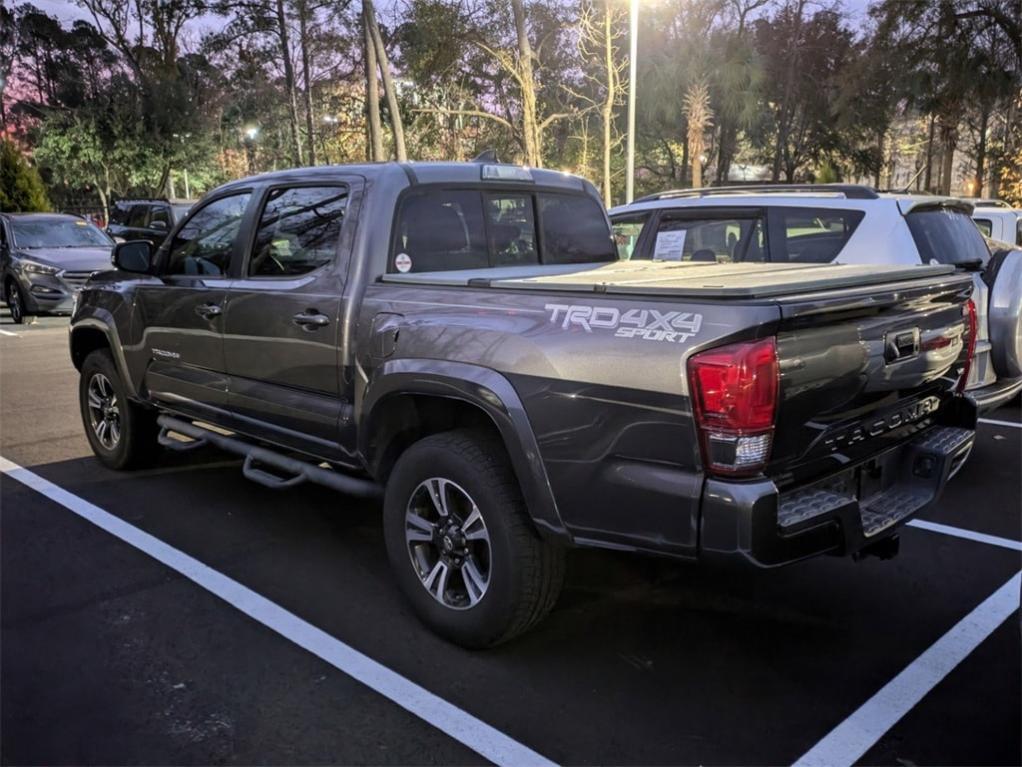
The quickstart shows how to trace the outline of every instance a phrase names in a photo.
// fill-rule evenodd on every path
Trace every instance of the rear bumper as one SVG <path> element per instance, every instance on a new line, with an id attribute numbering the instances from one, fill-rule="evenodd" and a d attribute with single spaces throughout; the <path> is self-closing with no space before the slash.
<path id="1" fill-rule="evenodd" d="M 727 554 L 740 556 L 762 567 L 781 565 L 823 553 L 852 554 L 893 535 L 899 527 L 936 500 L 949 478 L 961 467 L 973 446 L 974 429 L 951 426 L 933 426 L 900 446 L 808 485 L 783 493 L 769 480 L 741 483 L 708 479 L 704 489 L 701 519 L 700 551 L 702 555 Z"/>
<path id="2" fill-rule="evenodd" d="M 974 402 L 979 413 L 986 413 L 1010 401 L 1022 391 L 1022 377 L 1008 380 L 999 379 L 996 383 L 984 387 L 966 390 L 966 395 Z"/>

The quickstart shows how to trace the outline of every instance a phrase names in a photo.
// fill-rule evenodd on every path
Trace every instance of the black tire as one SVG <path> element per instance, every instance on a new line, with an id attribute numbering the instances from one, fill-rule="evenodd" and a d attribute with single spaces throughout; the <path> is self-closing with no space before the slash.
<path id="1" fill-rule="evenodd" d="M 154 462 L 160 451 L 156 413 L 129 401 L 126 387 L 108 350 L 100 349 L 89 354 L 82 365 L 79 386 L 80 409 L 87 438 L 97 458 L 107 467 L 118 470 L 146 467 Z M 110 398 L 102 398 L 110 407 L 102 408 L 111 414 L 106 431 L 99 427 L 100 415 L 90 403 L 90 387 L 105 389 L 104 381 L 109 384 Z M 116 409 L 117 440 L 110 439 L 113 427 L 114 409 Z"/>
<path id="2" fill-rule="evenodd" d="M 564 580 L 564 549 L 539 537 L 530 520 L 518 484 L 501 443 L 484 431 L 458 430 L 428 436 L 408 448 L 398 459 L 387 485 L 384 504 L 384 534 L 390 562 L 400 587 L 422 621 L 436 633 L 462 646 L 475 649 L 495 646 L 528 630 L 548 614 L 557 600 Z M 476 603 L 458 608 L 445 605 L 425 587 L 422 564 L 415 561 L 410 545 L 418 545 L 440 557 L 443 544 L 409 544 L 406 540 L 406 514 L 424 483 L 434 478 L 441 478 L 458 491 L 466 493 L 479 511 L 486 535 L 488 584 Z M 469 585 L 459 570 L 451 569 L 451 579 L 460 578 L 465 590 Z"/>
<path id="3" fill-rule="evenodd" d="M 15 324 L 23 324 L 30 317 L 27 313 L 24 297 L 17 283 L 14 279 L 9 278 L 5 284 L 4 299 L 8 307 L 12 322 Z"/>

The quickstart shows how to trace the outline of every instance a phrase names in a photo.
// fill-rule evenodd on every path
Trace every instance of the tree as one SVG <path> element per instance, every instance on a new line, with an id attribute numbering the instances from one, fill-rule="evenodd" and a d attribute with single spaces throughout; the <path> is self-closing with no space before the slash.
<path id="1" fill-rule="evenodd" d="M 624 7 L 611 0 L 602 0 L 598 11 L 596 2 L 585 4 L 579 17 L 579 54 L 585 64 L 584 75 L 589 92 L 579 98 L 599 109 L 600 118 L 602 159 L 599 182 L 605 206 L 612 205 L 612 188 L 611 163 L 613 150 L 624 137 L 619 133 L 615 135 L 615 111 L 625 100 L 627 88 L 621 82 L 627 62 L 620 53 L 621 42 L 626 33 Z M 588 126 L 583 126 L 584 146 L 583 155 L 588 153 Z M 585 169 L 588 165 L 587 158 L 582 164 Z"/>
<path id="2" fill-rule="evenodd" d="M 712 112 L 710 108 L 710 97 L 709 90 L 705 82 L 697 82 L 692 85 L 686 93 L 683 100 L 685 113 L 688 125 L 688 143 L 692 169 L 692 187 L 697 188 L 702 187 L 702 171 L 705 134 L 712 122 Z"/>
<path id="3" fill-rule="evenodd" d="M 387 102 L 394 140 L 396 157 L 399 162 L 407 162 L 407 155 L 405 143 L 403 123 L 398 102 L 396 87 L 392 77 L 389 59 L 378 24 L 372 0 L 363 0 L 363 11 L 366 25 L 375 55 L 375 60 L 379 67 L 384 89 L 384 95 Z"/>
<path id="4" fill-rule="evenodd" d="M 713 33 L 710 50 L 722 52 L 722 60 L 713 68 L 714 92 L 719 133 L 716 180 L 719 185 L 728 180 L 732 164 L 739 149 L 738 141 L 739 131 L 752 127 L 760 113 L 759 93 L 762 86 L 762 65 L 750 35 L 749 18 L 772 0 L 729 0 L 721 6 L 725 24 Z"/>
<path id="5" fill-rule="evenodd" d="M 834 107 L 838 102 L 839 85 L 853 58 L 853 36 L 836 11 L 824 9 L 807 16 L 808 0 L 789 0 L 773 18 L 756 20 L 756 42 L 765 64 L 764 99 L 773 119 L 772 129 L 769 134 L 771 144 L 772 180 L 779 181 L 783 172 L 785 180 L 791 183 L 824 153 L 837 149 L 840 144 Z"/>
<path id="6" fill-rule="evenodd" d="M 50 210 L 50 204 L 41 178 L 36 168 L 28 164 L 18 147 L 9 139 L 0 139 L 0 211 L 9 212 L 40 212 Z"/>

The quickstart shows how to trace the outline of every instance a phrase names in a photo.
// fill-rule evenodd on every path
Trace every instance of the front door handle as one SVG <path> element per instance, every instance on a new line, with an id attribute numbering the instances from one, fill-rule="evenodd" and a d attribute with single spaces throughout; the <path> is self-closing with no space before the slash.
<path id="1" fill-rule="evenodd" d="M 207 319 L 213 319 L 221 315 L 223 310 L 219 304 L 208 303 L 197 306 L 195 310 L 197 314 Z"/>
<path id="2" fill-rule="evenodd" d="M 293 316 L 294 323 L 306 329 L 313 329 L 326 326 L 331 322 L 326 315 L 313 311 L 300 313 Z"/>

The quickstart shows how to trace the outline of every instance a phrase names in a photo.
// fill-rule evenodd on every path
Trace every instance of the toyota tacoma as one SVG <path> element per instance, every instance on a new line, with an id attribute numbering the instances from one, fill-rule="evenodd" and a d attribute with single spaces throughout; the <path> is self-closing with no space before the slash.
<path id="1" fill-rule="evenodd" d="M 976 404 L 962 396 L 977 336 L 972 280 L 949 265 L 911 266 L 619 261 L 608 218 L 591 183 L 564 173 L 485 163 L 392 164 L 296 169 L 231 182 L 204 197 L 156 250 L 145 240 L 117 245 L 114 271 L 96 275 L 80 293 L 70 330 L 70 354 L 80 373 L 80 406 L 87 436 L 101 463 L 116 469 L 145 465 L 165 451 L 213 446 L 244 456 L 244 476 L 275 489 L 313 481 L 356 496 L 381 496 L 385 542 L 397 582 L 422 620 L 441 635 L 469 647 L 487 647 L 526 631 L 552 608 L 562 584 L 567 546 L 607 548 L 693 559 L 728 556 L 771 567 L 819 555 L 894 554 L 899 526 L 933 502 L 972 448 Z"/>

